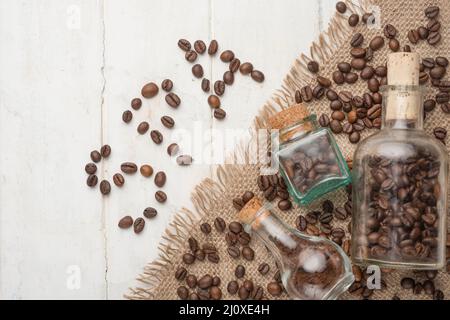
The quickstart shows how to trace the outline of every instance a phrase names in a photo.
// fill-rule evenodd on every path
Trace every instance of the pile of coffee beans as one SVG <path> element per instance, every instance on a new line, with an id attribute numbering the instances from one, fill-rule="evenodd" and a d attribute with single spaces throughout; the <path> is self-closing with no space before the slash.
<path id="1" fill-rule="evenodd" d="M 253 64 L 249 62 L 245 62 L 241 63 L 240 59 L 236 57 L 233 51 L 229 50 L 224 50 L 219 56 L 221 61 L 228 64 L 228 69 L 230 70 L 225 71 L 221 79 L 214 81 L 204 77 L 204 70 L 202 65 L 197 63 L 192 66 L 192 73 L 195 78 L 201 79 L 201 87 L 202 91 L 209 94 L 207 101 L 209 106 L 214 110 L 213 115 L 216 119 L 221 120 L 226 117 L 226 113 L 221 104 L 221 98 L 224 94 L 227 86 L 231 86 L 235 80 L 235 75 L 239 70 L 242 75 L 250 75 L 253 80 L 260 83 L 264 81 L 265 77 L 261 71 L 254 69 Z M 219 45 L 217 40 L 212 40 L 209 45 L 208 48 L 203 40 L 195 40 L 193 47 L 187 39 L 180 39 L 178 42 L 178 47 L 185 52 L 185 59 L 191 63 L 195 63 L 199 55 L 203 55 L 207 50 L 208 56 L 215 56 L 219 50 Z M 210 95 L 212 89 L 213 89 L 214 93 Z M 211 83 L 213 84 L 211 89 Z"/>
<path id="2" fill-rule="evenodd" d="M 353 236 L 357 239 L 358 246 L 355 251 L 359 256 L 367 258 L 398 261 L 399 259 L 414 262 L 432 262 L 438 259 L 438 229 L 437 225 L 439 220 L 437 205 L 437 201 L 440 197 L 440 185 L 439 181 L 440 163 L 434 155 L 425 150 L 417 149 L 412 144 L 409 150 L 415 150 L 415 154 L 407 158 L 390 159 L 380 156 L 371 156 L 369 160 L 370 174 L 366 179 L 370 187 L 370 199 L 367 220 L 360 223 L 360 228 L 354 230 Z"/>
<path id="3" fill-rule="evenodd" d="M 437 275 L 437 271 L 428 271 L 415 272 L 416 278 L 408 277 L 402 278 L 400 282 L 400 286 L 405 290 L 412 291 L 416 295 L 425 294 L 429 296 L 434 300 L 444 300 L 444 294 L 441 290 L 436 288 L 434 281 Z M 400 299 L 397 295 L 392 299 Z"/>
<path id="4" fill-rule="evenodd" d="M 283 211 L 289 211 L 292 207 L 292 201 L 291 203 L 289 192 L 287 191 L 287 187 L 283 178 L 279 175 L 275 174 L 276 175 L 262 175 L 258 176 L 257 181 L 258 188 L 262 192 L 265 199 L 270 202 L 275 201 L 273 200 L 278 199 L 278 208 Z M 241 202 L 239 198 L 233 200 L 234 207 L 238 210 L 242 207 L 246 200 L 243 195 Z"/>
<path id="5" fill-rule="evenodd" d="M 308 143 L 304 145 L 296 145 L 294 149 L 288 147 L 280 151 L 279 156 L 280 163 L 289 179 L 298 191 L 303 194 L 307 193 L 309 189 L 324 179 L 334 176 L 341 176 L 341 171 L 338 164 L 335 151 L 330 143 L 329 138 L 325 130 L 325 135 L 316 138 L 313 143 Z M 341 123 L 337 122 L 338 126 Z"/>
<path id="6" fill-rule="evenodd" d="M 220 262 L 220 255 L 218 250 L 215 245 L 210 242 L 205 242 L 201 245 L 195 237 L 188 238 L 188 251 L 183 254 L 181 258 L 184 265 L 179 267 L 175 272 L 175 277 L 178 281 L 186 283 L 177 289 L 177 293 L 180 299 L 199 300 L 217 300 L 222 298 L 221 279 L 219 276 L 212 276 L 208 274 L 203 275 L 199 278 L 195 275 L 189 274 L 187 268 L 197 262 L 207 262 L 215 264 Z M 204 222 L 200 224 L 200 231 L 207 237 L 212 237 L 214 232 L 224 237 L 228 246 L 226 253 L 234 260 L 239 261 L 241 258 L 247 261 L 254 261 L 255 253 L 250 246 L 251 240 L 251 236 L 247 233 L 239 222 L 235 221 L 230 222 L 228 225 L 224 219 L 217 217 L 212 224 L 208 222 Z M 258 300 L 265 298 L 263 287 L 256 284 L 251 280 L 245 278 L 246 273 L 246 269 L 242 264 L 238 264 L 234 272 L 236 279 L 231 281 L 227 284 L 227 292 L 231 295 L 236 295 L 243 300 L 249 299 Z M 267 275 L 271 267 L 267 264 L 261 264 L 257 270 L 262 275 Z M 268 292 L 275 295 L 272 287 Z M 249 192 L 245 197 L 250 197 Z"/>
<path id="7" fill-rule="evenodd" d="M 92 162 L 87 163 L 85 166 L 85 171 L 88 175 L 86 182 L 87 185 L 92 188 L 96 186 L 98 182 L 98 177 L 96 174 L 98 169 L 96 164 L 100 163 L 101 159 L 107 159 L 110 155 L 112 150 L 109 145 L 103 145 L 100 150 L 101 151 L 95 150 L 91 151 L 90 156 Z M 102 195 L 108 195 L 111 190 L 111 183 L 107 180 L 102 180 L 99 185 L 99 189 Z"/>
<path id="8" fill-rule="evenodd" d="M 350 143 L 358 143 L 363 129 L 381 128 L 382 98 L 380 87 L 387 84 L 387 68 L 385 64 L 376 66 L 370 64 L 377 51 L 384 47 L 385 41 L 392 52 L 400 51 L 401 46 L 397 38 L 398 30 L 391 24 L 386 24 L 383 29 L 383 35 L 375 35 L 367 44 L 362 33 L 355 33 L 349 43 L 351 60 L 339 62 L 330 78 L 320 74 L 320 64 L 315 61 L 310 61 L 307 65 L 308 70 L 316 76 L 316 84 L 306 85 L 295 92 L 295 103 L 306 103 L 326 97 L 329 102 L 331 114 L 322 114 L 319 119 L 319 124 L 324 127 L 329 127 L 332 132 L 336 134 L 347 133 Z M 420 83 L 425 85 L 428 81 L 438 92 L 433 99 L 426 100 L 424 104 L 424 112 L 431 112 L 438 103 L 444 113 L 450 113 L 450 81 L 443 79 L 448 65 L 448 59 L 441 56 L 433 58 L 424 58 L 420 66 Z M 436 5 L 425 8 L 425 15 L 429 20 L 426 26 L 421 26 L 416 30 L 409 31 L 408 38 L 410 43 L 403 46 L 403 51 L 411 51 L 411 45 L 417 44 L 419 40 L 426 40 L 429 45 L 437 45 L 440 41 L 440 23 L 438 19 L 440 9 Z M 365 81 L 367 85 L 367 91 L 359 95 L 349 90 L 340 90 L 332 87 L 338 87 L 344 84 L 350 85 L 355 84 L 358 80 Z M 350 26 L 354 27 L 358 25 L 360 20 L 358 14 L 351 14 L 348 19 Z M 344 2 L 337 2 L 336 9 L 339 13 L 344 14 L 348 11 Z M 373 16 L 370 12 L 362 16 L 361 22 L 367 23 Z"/>

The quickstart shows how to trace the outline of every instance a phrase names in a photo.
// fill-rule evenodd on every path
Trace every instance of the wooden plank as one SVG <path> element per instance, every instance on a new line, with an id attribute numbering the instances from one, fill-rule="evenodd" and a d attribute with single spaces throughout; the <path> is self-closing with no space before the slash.
<path id="1" fill-rule="evenodd" d="M 101 17 L 98 5 L 92 1 L 80 2 L 74 6 L 72 1 L 0 1 L 0 38 L 2 43 L 0 53 L 0 129 L 1 206 L 0 247 L 0 296 L 5 299 L 48 298 L 105 298 L 105 286 L 104 274 L 105 264 L 103 235 L 101 231 L 101 199 L 98 190 L 88 190 L 85 183 L 84 165 L 89 159 L 89 151 L 100 146 L 100 96 L 102 85 L 101 68 Z M 79 288 L 75 279 L 79 271 L 80 278 Z"/>
<path id="2" fill-rule="evenodd" d="M 183 152 L 187 152 L 188 143 L 194 128 L 202 127 L 200 139 L 195 140 L 197 146 L 202 138 L 206 144 L 210 139 L 209 132 L 204 130 L 210 127 L 210 114 L 200 87 L 200 81 L 192 77 L 191 64 L 185 60 L 183 51 L 178 48 L 177 43 L 179 38 L 208 40 L 209 30 L 209 0 L 185 1 L 155 1 L 135 0 L 126 2 L 120 1 L 105 1 L 106 51 L 106 74 L 104 139 L 110 143 L 114 151 L 106 168 L 106 175 L 110 177 L 119 170 L 121 161 L 133 161 L 139 165 L 149 163 L 155 171 L 164 170 L 167 174 L 167 182 L 162 190 L 167 193 L 168 201 L 163 205 L 157 203 L 154 198 L 154 194 L 158 189 L 153 182 L 153 178 L 144 178 L 137 174 L 133 176 L 126 176 L 125 186 L 120 190 L 114 187 L 106 203 L 106 219 L 108 246 L 108 298 L 121 298 L 128 288 L 136 284 L 131 281 L 136 275 L 143 271 L 143 266 L 157 257 L 157 246 L 174 213 L 183 206 L 190 206 L 190 193 L 194 186 L 210 173 L 209 165 L 202 165 L 201 156 L 194 154 L 196 164 L 189 167 L 178 167 L 167 154 L 166 149 L 170 141 L 184 139 L 180 145 Z M 164 100 L 164 92 L 151 99 L 145 99 L 142 108 L 134 114 L 133 121 L 127 125 L 121 121 L 121 114 L 129 105 L 131 98 L 140 95 L 141 86 L 150 80 L 160 84 L 165 77 L 173 79 L 174 85 L 174 92 L 180 96 L 182 103 L 176 110 L 169 107 Z M 117 226 L 118 220 L 127 213 L 135 218 L 142 216 L 143 209 L 149 206 L 155 207 L 158 211 L 158 216 L 152 220 L 146 220 L 145 230 L 139 235 L 135 235 L 132 230 L 120 230 Z M 136 127 L 142 121 L 149 121 L 151 129 L 160 130 L 164 135 L 164 143 L 158 146 L 151 141 L 148 133 L 142 137 L 136 131 Z M 176 123 L 175 128 L 171 130 L 164 128 L 160 122 L 160 117 L 165 114 L 172 116 Z M 198 59 L 208 73 L 208 59 L 207 55 Z"/>

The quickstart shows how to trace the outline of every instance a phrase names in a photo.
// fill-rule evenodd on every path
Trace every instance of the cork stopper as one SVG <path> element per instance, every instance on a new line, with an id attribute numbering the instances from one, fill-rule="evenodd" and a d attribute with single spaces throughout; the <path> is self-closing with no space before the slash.
<path id="1" fill-rule="evenodd" d="M 421 99 L 421 94 L 420 90 L 403 90 L 394 88 L 391 86 L 419 86 L 419 65 L 420 57 L 418 53 L 406 52 L 389 53 L 387 61 L 388 77 L 388 88 L 385 93 L 386 101 L 386 120 L 416 120 L 419 116 L 419 107 Z"/>
<path id="2" fill-rule="evenodd" d="M 245 206 L 239 211 L 238 216 L 239 221 L 244 224 L 251 225 L 252 229 L 258 229 L 261 223 L 264 219 L 270 215 L 270 211 L 266 210 L 261 212 L 261 208 L 263 208 L 263 206 L 260 199 L 255 196 L 245 204 Z"/>
<path id="3" fill-rule="evenodd" d="M 269 118 L 269 124 L 272 129 L 281 129 L 287 127 L 296 123 L 300 121 L 309 116 L 309 112 L 308 112 L 306 107 L 302 104 L 296 104 L 284 110 Z"/>
<path id="4" fill-rule="evenodd" d="M 388 55 L 387 63 L 388 75 L 387 73 L 388 81 L 389 85 L 401 85 L 405 86 L 412 85 L 419 85 L 419 68 L 420 58 L 418 53 L 412 52 L 396 52 Z"/>

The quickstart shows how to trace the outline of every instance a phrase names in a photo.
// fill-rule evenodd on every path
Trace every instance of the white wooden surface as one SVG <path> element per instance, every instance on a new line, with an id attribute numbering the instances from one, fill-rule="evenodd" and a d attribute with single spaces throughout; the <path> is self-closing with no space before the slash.
<path id="1" fill-rule="evenodd" d="M 157 257 L 157 245 L 174 212 L 184 206 L 190 208 L 190 191 L 202 179 L 210 175 L 211 166 L 203 163 L 182 169 L 171 162 L 163 146 L 155 146 L 148 137 L 136 134 L 136 124 L 144 120 L 163 132 L 167 141 L 171 139 L 170 132 L 159 123 L 160 115 L 167 114 L 174 116 L 178 129 L 192 130 L 197 126 L 219 130 L 248 128 L 256 112 L 278 86 L 299 52 L 308 52 L 309 45 L 326 26 L 334 8 L 335 0 L 131 0 L 127 1 L 113 0 L 0 0 L 0 279 L 0 299 L 121 299 L 128 287 L 136 285 L 135 277 L 146 263 Z M 266 74 L 266 82 L 259 84 L 238 74 L 233 87 L 228 87 L 222 102 L 228 115 L 223 123 L 213 119 L 198 80 L 192 77 L 190 67 L 176 43 L 179 38 L 211 40 L 217 38 L 221 49 L 232 49 L 242 61 L 250 61 Z M 104 143 L 111 144 L 113 151 L 111 157 L 100 165 L 101 177 L 110 179 L 124 161 L 150 164 L 157 170 L 166 170 L 169 180 L 164 188 L 170 200 L 164 205 L 157 205 L 153 195 L 156 190 L 153 180 L 136 175 L 126 178 L 126 185 L 120 190 L 113 185 L 111 195 L 103 199 L 97 189 L 91 190 L 85 184 L 84 166 L 89 160 L 89 152 L 100 147 Z M 128 126 L 121 121 L 121 115 L 133 97 L 138 96 L 142 85 L 148 81 L 159 82 L 167 77 L 175 82 L 174 90 L 183 100 L 178 111 L 168 108 L 161 94 L 156 98 L 146 101 Z M 148 221 L 143 233 L 137 236 L 130 230 L 120 230 L 117 226 L 118 219 L 127 213 L 137 218 L 146 206 L 154 206 L 160 211 L 156 219 Z M 218 79 L 227 68 L 218 58 L 212 59 L 205 55 L 199 60 L 209 78 Z M 211 132 L 206 131 L 203 142 L 206 147 L 211 140 Z"/>

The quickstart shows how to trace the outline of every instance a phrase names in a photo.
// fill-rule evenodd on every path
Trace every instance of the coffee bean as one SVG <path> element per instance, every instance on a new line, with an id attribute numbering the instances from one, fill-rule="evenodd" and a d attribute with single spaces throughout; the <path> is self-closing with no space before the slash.
<path id="1" fill-rule="evenodd" d="M 235 273 L 234 273 L 236 277 L 237 278 L 239 279 L 244 277 L 245 275 L 245 271 L 246 271 L 244 266 L 240 265 L 238 265 L 235 270 Z"/>
<path id="2" fill-rule="evenodd" d="M 432 19 L 436 18 L 439 14 L 440 8 L 437 6 L 430 6 L 426 8 L 425 11 L 424 11 L 427 18 Z"/>
<path id="3" fill-rule="evenodd" d="M 142 135 L 146 133 L 149 129 L 149 123 L 145 121 L 139 124 L 137 128 L 137 132 Z"/>
<path id="4" fill-rule="evenodd" d="M 156 217 L 157 213 L 157 210 L 152 207 L 146 207 L 148 208 L 144 209 L 143 213 L 144 217 L 149 218 L 147 219 L 151 219 L 155 217 Z"/>
<path id="5" fill-rule="evenodd" d="M 174 143 L 170 144 L 167 148 L 167 152 L 169 156 L 173 156 L 177 154 L 179 152 L 179 148 L 178 144 Z"/>
<path id="6" fill-rule="evenodd" d="M 217 217 L 214 221 L 214 225 L 216 230 L 219 232 L 224 232 L 224 231 L 226 227 L 226 223 L 224 219 L 220 217 Z"/>
<path id="7" fill-rule="evenodd" d="M 113 179 L 114 184 L 118 187 L 122 187 L 123 186 L 125 181 L 123 176 L 119 173 L 115 173 L 117 174 L 114 174 Z"/>
<path id="8" fill-rule="evenodd" d="M 329 79 L 322 76 L 317 76 L 317 81 L 320 86 L 327 88 L 331 86 L 331 81 Z"/>
<path id="9" fill-rule="evenodd" d="M 435 287 L 433 281 L 429 280 L 425 280 L 423 284 L 423 288 L 426 294 L 431 295 L 433 295 L 435 291 Z"/>
<path id="10" fill-rule="evenodd" d="M 332 132 L 337 134 L 342 132 L 343 129 L 341 123 L 337 120 L 332 120 L 330 123 L 330 128 Z"/>
<path id="11" fill-rule="evenodd" d="M 227 286 L 227 290 L 230 295 L 235 295 L 237 292 L 239 288 L 238 282 L 233 280 L 234 281 L 230 281 Z"/>
<path id="12" fill-rule="evenodd" d="M 419 77 L 419 82 L 420 84 L 424 84 L 428 81 L 429 77 L 429 75 L 425 72 L 420 72 Z"/>
<path id="13" fill-rule="evenodd" d="M 327 224 L 331 222 L 333 218 L 333 216 L 332 214 L 327 212 L 322 212 L 324 213 L 320 214 L 319 219 L 320 223 L 323 224 Z"/>
<path id="14" fill-rule="evenodd" d="M 360 133 L 357 131 L 352 132 L 349 136 L 349 141 L 354 144 L 358 143 L 360 139 Z"/>
<path id="15" fill-rule="evenodd" d="M 328 89 L 326 92 L 326 96 L 328 100 L 333 101 L 337 100 L 338 99 L 338 95 L 337 95 L 336 91 L 335 91 L 332 89 Z M 299 103 L 302 101 L 298 102 Z M 297 90 L 296 92 L 298 92 Z"/>
<path id="16" fill-rule="evenodd" d="M 180 166 L 187 166 L 192 164 L 193 160 L 192 156 L 188 155 L 181 155 L 176 158 L 176 159 L 177 164 Z"/>
<path id="17" fill-rule="evenodd" d="M 235 209 L 240 211 L 242 209 L 245 204 L 241 198 L 234 198 L 232 202 Z"/>
<path id="18" fill-rule="evenodd" d="M 200 225 L 200 229 L 202 233 L 206 234 L 210 234 L 212 229 L 210 224 L 205 222 Z"/>
<path id="19" fill-rule="evenodd" d="M 421 26 L 417 29 L 419 37 L 419 38 L 423 40 L 427 39 L 427 38 L 429 34 L 429 30 L 425 27 Z"/>
<path id="20" fill-rule="evenodd" d="M 397 52 L 400 48 L 400 44 L 398 40 L 394 38 L 395 39 L 390 39 L 388 44 L 390 49 L 392 50 L 390 51 Z"/>
<path id="21" fill-rule="evenodd" d="M 372 78 L 368 80 L 368 85 L 367 85 L 369 90 L 373 93 L 378 92 L 379 90 L 380 84 L 377 78 Z"/>
<path id="22" fill-rule="evenodd" d="M 163 141 L 163 137 L 162 133 L 157 130 L 153 130 L 150 132 L 150 136 L 152 140 L 155 144 L 161 144 Z"/>
<path id="23" fill-rule="evenodd" d="M 436 270 L 426 270 L 425 273 L 426 278 L 430 280 L 434 280 L 438 274 L 438 271 Z"/>
<path id="24" fill-rule="evenodd" d="M 440 93 L 436 94 L 435 99 L 437 103 L 441 104 L 449 102 L 450 98 L 450 97 L 449 93 L 443 92 L 438 92 Z"/>
<path id="25" fill-rule="evenodd" d="M 357 33 L 355 34 L 354 34 L 350 42 L 350 45 L 353 47 L 360 47 L 364 41 L 364 37 L 361 33 Z"/>
<path id="26" fill-rule="evenodd" d="M 322 98 L 325 93 L 325 89 L 322 86 L 318 85 L 313 89 L 313 94 L 314 98 L 318 100 Z"/>
<path id="27" fill-rule="evenodd" d="M 201 87 L 204 92 L 209 93 L 210 89 L 210 81 L 208 79 L 204 78 L 203 78 L 201 83 Z"/>
<path id="28" fill-rule="evenodd" d="M 190 50 L 186 52 L 185 57 L 186 60 L 191 63 L 195 62 L 198 56 L 196 52 L 192 50 Z"/>
<path id="29" fill-rule="evenodd" d="M 269 282 L 267 286 L 267 291 L 273 296 L 280 296 L 282 292 L 282 289 L 279 283 L 277 282 Z"/>
<path id="30" fill-rule="evenodd" d="M 327 114 L 322 114 L 319 118 L 319 122 L 320 126 L 324 127 L 328 127 L 328 126 L 330 122 L 330 120 Z"/>
<path id="31" fill-rule="evenodd" d="M 173 128 L 175 124 L 175 122 L 172 117 L 168 116 L 162 116 L 160 120 L 164 127 L 169 128 Z"/>
<path id="32" fill-rule="evenodd" d="M 155 198 L 157 202 L 162 203 L 166 202 L 167 198 L 167 195 L 162 191 L 157 191 L 155 194 Z"/>
<path id="33" fill-rule="evenodd" d="M 347 5 L 342 1 L 338 1 L 336 4 L 336 9 L 339 13 L 343 14 L 345 13 L 347 9 Z"/>
<path id="34" fill-rule="evenodd" d="M 348 72 L 350 73 L 345 74 L 345 79 L 346 83 L 351 84 L 355 83 L 358 79 L 358 75 L 357 74 L 353 72 Z"/>
<path id="35" fill-rule="evenodd" d="M 130 216 L 126 216 L 122 218 L 121 218 L 118 224 L 118 227 L 122 229 L 126 229 L 131 227 L 133 224 L 133 218 Z"/>
<path id="36" fill-rule="evenodd" d="M 236 234 L 240 233 L 243 229 L 242 224 L 236 221 L 234 221 L 229 224 L 229 230 L 234 233 Z"/>
<path id="37" fill-rule="evenodd" d="M 199 248 L 198 242 L 195 238 L 191 237 L 188 240 L 189 247 L 192 252 L 194 252 L 198 250 Z"/>
<path id="38" fill-rule="evenodd" d="M 390 39 L 395 38 L 397 34 L 397 30 L 394 26 L 390 24 L 386 24 L 383 30 L 384 32 L 385 37 Z"/>
<path id="39" fill-rule="evenodd" d="M 252 261 L 254 258 L 254 250 L 247 246 L 244 246 L 242 249 L 242 254 L 243 258 L 247 260 L 248 261 Z"/>
<path id="40" fill-rule="evenodd" d="M 440 290 L 436 289 L 433 295 L 433 300 L 444 300 L 444 293 Z"/>
<path id="41" fill-rule="evenodd" d="M 100 153 L 96 150 L 95 150 L 91 152 L 90 155 L 91 160 L 96 163 L 100 162 L 100 161 L 102 157 Z"/>
<path id="42" fill-rule="evenodd" d="M 435 33 L 439 31 L 441 27 L 441 26 L 440 22 L 434 19 L 432 19 L 427 23 L 426 30 L 427 28 L 431 35 L 431 33 Z"/>
<path id="43" fill-rule="evenodd" d="M 340 85 L 344 83 L 345 82 L 345 78 L 344 74 L 340 71 L 334 71 L 332 74 L 332 78 L 334 82 L 338 85 Z"/>
<path id="44" fill-rule="evenodd" d="M 380 77 L 380 78 L 388 76 L 387 75 L 387 70 L 386 66 L 379 66 L 374 69 L 374 71 L 376 76 Z"/>
<path id="45" fill-rule="evenodd" d="M 180 39 L 178 42 L 178 44 L 179 48 L 183 50 L 184 51 L 189 51 L 191 48 L 191 44 L 188 40 L 184 39 Z"/>
<path id="46" fill-rule="evenodd" d="M 173 108 L 178 108 L 181 103 L 181 98 L 180 100 L 179 96 L 174 93 L 170 92 L 172 93 L 169 93 L 165 96 L 165 100 L 167 104 Z"/>
<path id="47" fill-rule="evenodd" d="M 376 51 L 383 47 L 384 43 L 384 41 L 383 37 L 379 36 L 375 36 L 370 42 L 369 47 L 374 51 Z"/>
<path id="48" fill-rule="evenodd" d="M 427 40 L 428 44 L 429 44 L 433 46 L 439 43 L 441 39 L 441 35 L 437 32 L 431 32 L 429 35 Z"/>
<path id="49" fill-rule="evenodd" d="M 345 116 L 344 112 L 340 111 L 333 111 L 332 115 L 331 116 L 332 119 L 334 120 L 343 121 L 345 118 Z"/>
<path id="50" fill-rule="evenodd" d="M 370 66 L 366 66 L 361 72 L 360 75 L 361 79 L 367 80 L 373 77 L 375 73 L 375 69 L 374 68 Z"/>
<path id="51" fill-rule="evenodd" d="M 241 300 L 246 300 L 250 296 L 250 292 L 243 286 L 241 286 L 238 291 L 238 295 Z"/>
<path id="52" fill-rule="evenodd" d="M 215 55 L 217 53 L 218 49 L 218 42 L 216 40 L 212 40 L 209 45 L 208 50 L 208 54 L 211 55 Z"/>
<path id="53" fill-rule="evenodd" d="M 407 35 L 409 41 L 413 44 L 417 44 L 420 38 L 419 32 L 416 30 L 410 30 Z"/>
<path id="54" fill-rule="evenodd" d="M 155 185 L 161 188 L 165 185 L 167 178 L 165 173 L 166 172 L 160 171 L 156 173 L 154 180 Z"/>
<path id="55" fill-rule="evenodd" d="M 201 40 L 196 40 L 194 43 L 194 49 L 197 53 L 202 54 L 206 51 L 206 44 Z"/>
<path id="56" fill-rule="evenodd" d="M 245 191 L 242 197 L 243 202 L 246 203 L 251 200 L 254 196 L 254 193 L 250 191 L 246 191 L 246 193 Z"/>
<path id="57" fill-rule="evenodd" d="M 352 58 L 351 64 L 352 68 L 356 69 L 357 70 L 362 70 L 365 66 L 366 65 L 366 61 L 362 58 L 354 58 L 353 60 Z"/>
<path id="58" fill-rule="evenodd" d="M 313 95 L 312 90 L 310 86 L 304 86 L 306 87 L 302 87 L 300 91 L 301 92 L 301 96 L 304 102 L 309 102 L 313 99 Z"/>
<path id="59" fill-rule="evenodd" d="M 134 163 L 130 162 L 126 162 L 121 164 L 121 171 L 127 174 L 133 174 L 137 172 L 137 165 Z"/>
<path id="60" fill-rule="evenodd" d="M 448 103 L 445 103 L 441 104 L 441 109 L 443 112 L 447 114 L 450 113 L 450 104 Z"/>
<path id="61" fill-rule="evenodd" d="M 142 176 L 146 177 L 150 177 L 153 173 L 153 168 L 149 165 L 145 164 L 140 167 L 140 172 Z"/>
<path id="62" fill-rule="evenodd" d="M 225 110 L 224 110 L 220 108 L 216 108 L 218 109 L 214 109 L 214 113 L 213 114 L 216 119 L 221 120 L 225 118 L 226 117 L 226 113 Z"/>
<path id="63" fill-rule="evenodd" d="M 220 101 L 219 97 L 218 97 L 215 95 L 210 95 L 208 98 L 208 103 L 210 107 L 215 108 L 219 108 L 221 104 Z"/>
<path id="64" fill-rule="evenodd" d="M 123 122 L 127 123 L 131 122 L 133 115 L 131 111 L 127 110 L 123 112 L 122 117 Z"/>
<path id="65" fill-rule="evenodd" d="M 169 79 L 166 79 L 162 81 L 161 86 L 162 90 L 167 91 L 165 92 L 170 92 L 172 90 L 173 86 L 173 82 Z"/>
<path id="66" fill-rule="evenodd" d="M 264 75 L 261 71 L 257 70 L 253 70 L 251 73 L 251 78 L 255 81 L 259 83 L 261 83 L 265 80 L 265 76 Z"/>
<path id="67" fill-rule="evenodd" d="M 240 64 L 240 60 L 237 58 L 235 58 L 230 62 L 229 67 L 229 71 L 233 73 L 237 72 L 239 70 Z"/>
<path id="68" fill-rule="evenodd" d="M 217 286 L 212 286 L 210 289 L 210 296 L 211 300 L 220 300 L 222 296 L 222 292 L 220 288 Z"/>
<path id="69" fill-rule="evenodd" d="M 245 62 L 240 65 L 239 69 L 241 73 L 241 74 L 246 75 L 250 74 L 253 70 L 253 65 L 249 62 Z"/>
<path id="70" fill-rule="evenodd" d="M 142 218 L 140 217 L 135 220 L 133 225 L 134 231 L 137 234 L 141 233 L 143 230 L 145 226 L 145 220 Z"/>
<path id="71" fill-rule="evenodd" d="M 96 167 L 95 163 L 88 163 L 87 165 L 86 163 L 85 169 L 86 173 L 91 174 L 95 174 L 97 170 L 97 165 Z"/>
<path id="72" fill-rule="evenodd" d="M 142 100 L 139 98 L 133 98 L 131 101 L 131 105 L 132 109 L 137 110 L 139 110 L 141 108 L 142 104 Z"/>
<path id="73" fill-rule="evenodd" d="M 359 15 L 355 14 L 351 14 L 348 19 L 348 23 L 351 27 L 355 27 L 359 22 Z"/>
<path id="74" fill-rule="evenodd" d="M 225 83 L 223 81 L 219 80 L 216 80 L 214 84 L 214 90 L 216 94 L 216 95 L 221 96 L 224 94 L 225 90 Z"/>
<path id="75" fill-rule="evenodd" d="M 367 62 L 369 62 L 373 60 L 373 56 L 375 49 L 374 51 L 371 47 L 367 47 L 366 52 L 365 58 Z"/>
<path id="76" fill-rule="evenodd" d="M 89 187 L 94 187 L 96 186 L 98 182 L 98 177 L 94 174 L 90 174 L 92 175 L 89 175 L 86 182 Z"/>
<path id="77" fill-rule="evenodd" d="M 447 58 L 440 56 L 436 57 L 435 60 L 436 64 L 440 66 L 445 68 L 446 67 L 448 66 L 449 62 Z"/>
<path id="78" fill-rule="evenodd" d="M 445 139 L 447 135 L 447 130 L 445 128 L 441 127 L 436 127 L 433 131 L 435 137 L 440 140 L 445 140 Z"/>
<path id="79" fill-rule="evenodd" d="M 228 247 L 227 251 L 228 253 L 231 257 L 236 259 L 237 258 L 240 256 L 240 251 L 238 247 L 234 246 L 229 246 L 231 247 Z"/>
<path id="80" fill-rule="evenodd" d="M 287 200 L 280 200 L 278 203 L 278 208 L 283 211 L 287 211 L 291 209 L 292 208 L 292 204 L 291 201 Z"/>
<path id="81" fill-rule="evenodd" d="M 347 122 L 348 123 L 344 123 L 343 128 L 343 132 L 347 134 L 351 134 L 353 132 L 353 128 L 352 124 Z"/>
<path id="82" fill-rule="evenodd" d="M 144 85 L 141 90 L 141 95 L 145 98 L 151 98 L 155 97 L 158 93 L 159 89 L 156 83 L 151 82 Z"/>
<path id="83" fill-rule="evenodd" d="M 192 73 L 194 76 L 194 77 L 198 78 L 202 78 L 204 74 L 203 68 L 200 64 L 196 64 L 194 65 L 193 65 L 192 69 Z"/>
<path id="84" fill-rule="evenodd" d="M 335 100 L 330 103 L 330 108 L 335 111 L 340 110 L 342 110 L 343 106 L 343 103 L 339 100 Z"/>
<path id="85" fill-rule="evenodd" d="M 207 274 L 203 276 L 197 281 L 197 283 L 198 287 L 202 289 L 207 289 L 211 287 L 212 286 L 213 278 L 211 275 Z"/>
<path id="86" fill-rule="evenodd" d="M 309 61 L 307 64 L 307 66 L 308 70 L 312 73 L 317 73 L 319 70 L 319 64 L 315 61 Z"/>
<path id="87" fill-rule="evenodd" d="M 185 280 L 188 287 L 191 288 L 195 288 L 197 284 L 197 277 L 195 275 L 191 274 L 189 274 L 188 276 L 187 274 L 186 280 Z"/>
<path id="88" fill-rule="evenodd" d="M 337 65 L 339 71 L 341 71 L 343 73 L 347 73 L 351 71 L 351 65 L 349 63 L 345 62 L 342 62 Z"/>
<path id="89" fill-rule="evenodd" d="M 333 213 L 335 217 L 339 220 L 345 220 L 347 218 L 348 214 L 346 210 L 342 207 L 337 207 L 334 211 Z"/>
<path id="90" fill-rule="evenodd" d="M 441 82 L 440 80 L 439 87 L 439 91 L 443 92 L 450 93 L 450 81 L 446 80 L 442 80 Z"/>
<path id="91" fill-rule="evenodd" d="M 178 297 L 182 300 L 186 300 L 187 299 L 189 295 L 189 291 L 186 287 L 182 286 L 181 286 L 177 288 L 177 293 Z"/>
<path id="92" fill-rule="evenodd" d="M 178 267 L 178 268 L 175 273 L 175 279 L 179 281 L 183 281 L 186 277 L 187 273 L 187 270 L 183 267 Z"/>
<path id="93" fill-rule="evenodd" d="M 235 57 L 234 53 L 230 50 L 225 50 L 227 51 L 222 52 L 220 56 L 220 58 L 223 62 L 227 63 L 231 62 L 234 58 Z"/>

